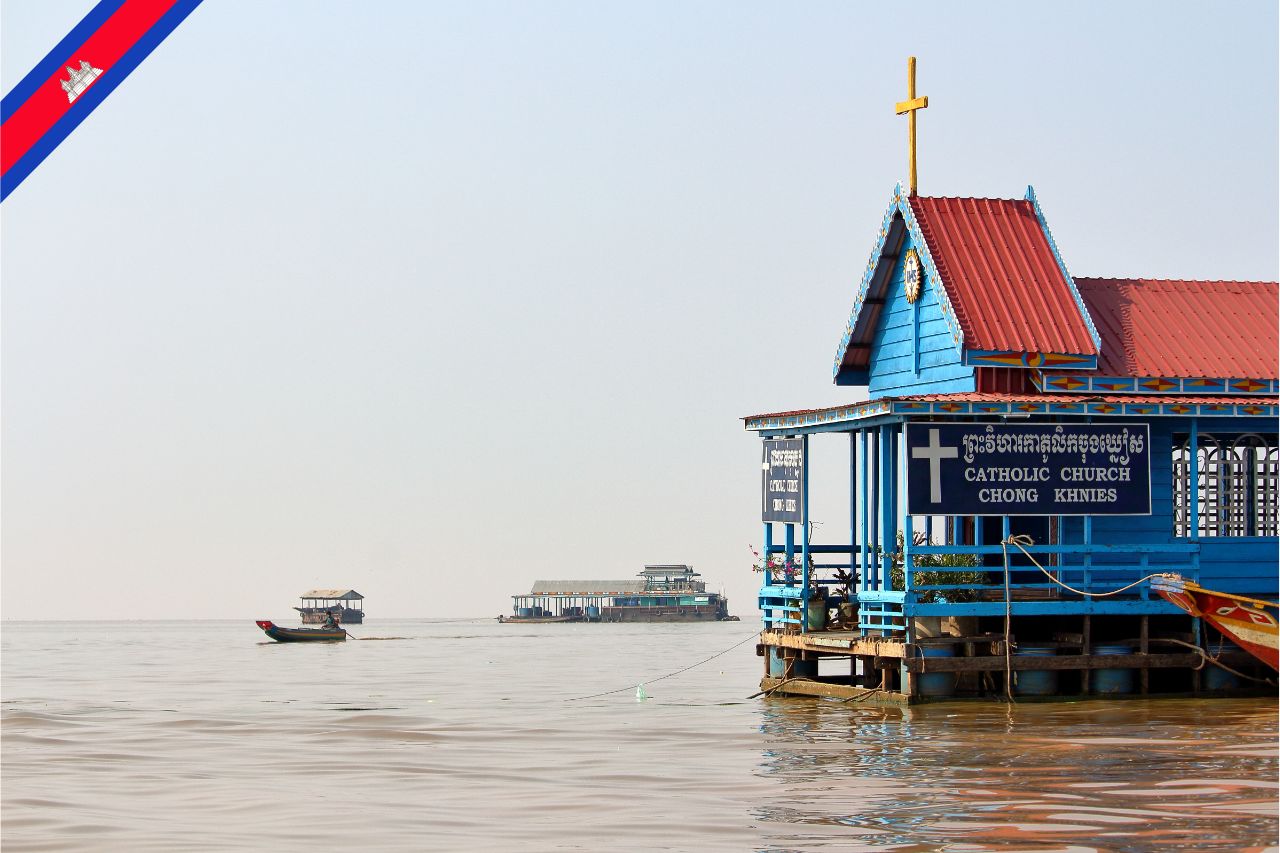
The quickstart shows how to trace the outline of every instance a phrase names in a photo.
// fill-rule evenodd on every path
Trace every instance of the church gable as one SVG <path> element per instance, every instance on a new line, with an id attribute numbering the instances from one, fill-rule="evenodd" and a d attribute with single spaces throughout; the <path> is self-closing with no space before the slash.
<path id="1" fill-rule="evenodd" d="M 915 225 L 915 216 L 900 185 L 898 185 L 884 215 L 878 236 L 861 279 L 849 321 L 837 351 L 834 368 L 835 385 L 869 385 L 876 337 L 883 325 L 881 321 L 887 303 L 892 301 L 895 285 L 900 291 L 902 284 L 902 266 L 908 249 L 914 250 L 919 264 L 922 286 L 934 291 L 929 301 L 939 312 L 950 341 L 958 356 L 962 339 L 961 328 L 944 289 L 931 284 L 938 281 L 936 268 L 927 246 Z"/>
<path id="2" fill-rule="evenodd" d="M 871 398 L 923 393 L 949 393 L 975 390 L 975 369 L 962 363 L 960 345 L 944 310 L 946 295 L 921 261 L 924 251 L 906 228 L 906 236 L 885 288 L 884 301 L 872 339 L 866 383 Z"/>
<path id="3" fill-rule="evenodd" d="M 888 208 L 836 357 L 835 382 L 840 385 L 868 385 L 872 396 L 973 390 L 974 374 L 956 366 L 1018 368 L 1087 369 L 1096 367 L 1100 340 L 1083 301 L 1060 258 L 1031 188 L 1024 200 L 907 197 L 898 186 Z M 903 288 L 903 264 L 913 254 L 925 286 L 918 305 L 895 297 Z"/>

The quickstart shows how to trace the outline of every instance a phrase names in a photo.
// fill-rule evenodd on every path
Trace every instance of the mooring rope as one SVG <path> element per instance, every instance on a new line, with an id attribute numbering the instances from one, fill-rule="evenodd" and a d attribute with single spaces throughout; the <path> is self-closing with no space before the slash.
<path id="1" fill-rule="evenodd" d="M 839 700 L 844 703 L 855 702 L 859 702 L 865 700 L 874 695 L 883 692 L 883 688 L 878 687 L 868 689 L 863 693 L 857 696 L 849 697 Z"/>
<path id="2" fill-rule="evenodd" d="M 610 695 L 635 689 L 639 685 L 654 683 L 686 672 L 719 657 L 751 640 L 759 637 L 759 632 L 754 632 L 731 646 L 698 662 L 664 675 L 614 690 L 583 696 L 570 698 L 563 701 L 577 701 Z"/>
<path id="3" fill-rule="evenodd" d="M 1008 570 L 1008 558 L 1007 545 L 1011 544 L 1019 548 L 1028 559 L 1043 573 L 1052 581 L 1067 590 L 1082 596 L 1091 597 L 1106 597 L 1118 594 L 1152 579 L 1158 577 L 1162 577 L 1164 573 L 1155 573 L 1149 574 L 1134 582 L 1115 590 L 1101 593 L 1091 593 L 1076 589 L 1063 582 L 1043 567 L 1023 546 L 1035 544 L 1034 539 L 1026 534 L 1016 534 L 1010 536 L 1001 543 L 1005 551 L 1006 575 Z"/>
<path id="4" fill-rule="evenodd" d="M 1012 692 L 1013 673 L 1011 665 L 1011 600 L 1010 577 L 1010 563 L 1007 544 L 1017 538 L 1012 535 L 1001 543 L 1004 554 L 1004 602 L 1005 606 L 1004 627 L 1004 653 L 1006 666 L 1005 671 L 1005 689 L 1006 699 L 1009 704 L 1014 704 Z M 1024 537 L 1029 541 L 1033 541 L 1028 537 Z"/>
<path id="5" fill-rule="evenodd" d="M 1157 640 L 1162 643 L 1170 643 L 1188 648 L 1198 653 L 1201 659 L 1199 663 L 1194 669 L 1198 670 L 1203 669 L 1204 663 L 1209 663 L 1221 669 L 1238 677 L 1251 681 L 1273 685 L 1277 683 L 1272 679 L 1249 676 L 1222 663 L 1217 656 L 1209 655 L 1206 650 L 1199 646 L 1174 639 L 1168 638 Z M 1220 642 L 1218 655 L 1221 655 L 1222 647 Z"/>
<path id="6" fill-rule="evenodd" d="M 1108 597 L 1130 589 L 1154 578 L 1163 577 L 1165 573 L 1153 573 L 1118 589 L 1102 593 L 1091 593 L 1075 589 L 1057 578 L 1043 567 L 1026 549 L 1023 545 L 1035 545 L 1034 538 L 1024 534 L 1013 534 L 1001 542 L 1004 553 L 1005 597 L 1006 610 L 1005 625 L 1006 680 L 1006 693 L 1010 702 L 1014 701 L 1008 687 L 1011 679 L 1010 658 L 1010 594 L 1009 577 L 1010 569 L 1008 545 L 1014 545 L 1043 573 L 1061 587 L 1079 595 L 1090 597 Z M 1174 639 L 1162 639 L 1157 642 L 1171 643 L 1189 648 L 1197 652 L 1201 657 L 1200 663 L 1193 669 L 1199 670 L 1208 662 L 1236 676 L 1252 681 L 1275 685 L 1275 681 L 1269 678 L 1259 678 L 1246 675 L 1221 663 L 1216 657 L 1208 654 L 1202 647 Z"/>
<path id="7" fill-rule="evenodd" d="M 790 677 L 782 680 L 777 684 L 765 690 L 759 691 L 745 698 L 749 700 L 763 696 L 768 696 L 786 684 L 793 681 L 804 680 L 799 677 Z"/>

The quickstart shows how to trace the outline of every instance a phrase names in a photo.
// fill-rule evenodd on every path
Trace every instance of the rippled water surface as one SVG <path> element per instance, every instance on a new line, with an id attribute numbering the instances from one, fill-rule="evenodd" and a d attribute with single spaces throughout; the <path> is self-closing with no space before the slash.
<path id="1" fill-rule="evenodd" d="M 334 644 L 270 644 L 252 623 L 6 623 L 3 630 L 3 847 L 4 851 L 166 851 L 362 849 L 377 851 L 639 850 L 726 851 L 896 850 L 901 851 L 1272 850 L 1277 836 L 1277 709 L 1275 699 L 1108 701 L 1016 705 L 952 703 L 897 710 L 824 700 L 752 699 L 761 671 L 750 622 L 697 625 L 501 625 L 489 620 L 374 622 L 351 630 L 365 641 Z M 728 652 L 675 678 L 656 679 L 739 644 Z M 636 700 L 639 681 L 651 699 Z"/>

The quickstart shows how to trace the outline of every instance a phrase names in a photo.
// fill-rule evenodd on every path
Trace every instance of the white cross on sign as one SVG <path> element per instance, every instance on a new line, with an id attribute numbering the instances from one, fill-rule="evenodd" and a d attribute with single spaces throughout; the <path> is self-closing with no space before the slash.
<path id="1" fill-rule="evenodd" d="M 928 459 L 930 466 L 930 502 L 935 503 L 941 502 L 940 462 L 943 459 L 953 459 L 958 457 L 958 446 L 944 447 L 940 445 L 939 429 L 930 429 L 930 444 L 926 447 L 918 447 L 912 448 L 912 459 Z"/>

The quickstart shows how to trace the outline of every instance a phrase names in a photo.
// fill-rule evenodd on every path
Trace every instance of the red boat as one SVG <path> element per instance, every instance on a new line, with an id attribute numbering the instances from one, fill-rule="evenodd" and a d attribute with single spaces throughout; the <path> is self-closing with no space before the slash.
<path id="1" fill-rule="evenodd" d="M 1223 592 L 1208 590 L 1175 574 L 1165 574 L 1152 579 L 1152 588 L 1164 598 L 1193 616 L 1203 618 L 1236 644 L 1275 670 L 1280 671 L 1278 664 L 1278 636 L 1280 628 L 1277 618 L 1280 602 L 1270 602 Z"/>

